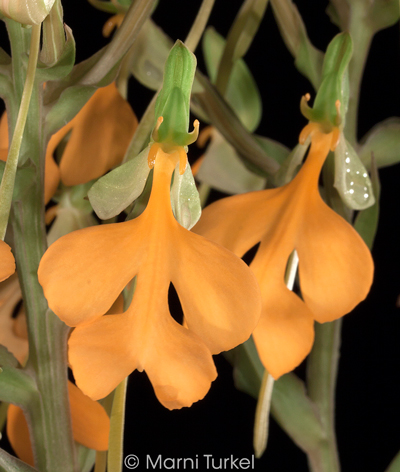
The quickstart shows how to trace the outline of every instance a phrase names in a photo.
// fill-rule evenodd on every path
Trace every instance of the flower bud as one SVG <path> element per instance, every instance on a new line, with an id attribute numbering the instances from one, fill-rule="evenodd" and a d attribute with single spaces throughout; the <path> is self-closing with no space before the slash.
<path id="1" fill-rule="evenodd" d="M 6 16 L 20 23 L 28 25 L 37 25 L 41 23 L 49 13 L 55 1 L 56 0 L 0 0 L 0 12 Z"/>

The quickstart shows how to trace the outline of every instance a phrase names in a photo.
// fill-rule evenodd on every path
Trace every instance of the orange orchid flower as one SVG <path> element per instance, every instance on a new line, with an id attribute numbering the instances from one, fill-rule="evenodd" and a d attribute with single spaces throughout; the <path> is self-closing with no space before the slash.
<path id="1" fill-rule="evenodd" d="M 127 101 L 123 99 L 116 87 L 115 82 L 105 87 L 98 89 L 78 114 L 68 123 L 50 138 L 47 148 L 45 162 L 45 204 L 49 201 L 54 194 L 60 181 L 69 186 L 85 183 L 101 176 L 121 162 L 138 123 L 136 117 Z M 3 113 L 0 123 L 0 159 L 5 161 L 8 153 L 8 135 L 7 114 Z M 53 156 L 56 148 L 70 131 L 71 134 L 62 156 L 59 167 L 55 162 Z"/>
<path id="2" fill-rule="evenodd" d="M 314 337 L 314 320 L 321 323 L 334 320 L 351 311 L 368 294 L 373 278 L 373 262 L 368 248 L 353 227 L 324 203 L 318 191 L 318 181 L 322 166 L 329 152 L 336 144 L 338 133 L 335 129 L 326 134 L 317 123 L 309 123 L 300 135 L 300 142 L 304 143 L 307 137 L 311 134 L 311 147 L 306 161 L 296 177 L 289 183 L 280 188 L 264 190 L 226 198 L 216 202 L 206 208 L 194 231 L 222 245 L 241 257 L 250 249 L 260 242 L 256 255 L 250 266 L 256 276 L 262 292 L 263 308 L 260 321 L 253 334 L 260 358 L 268 372 L 276 379 L 295 368 L 311 350 Z M 297 251 L 299 259 L 299 275 L 302 299 L 286 287 L 284 279 L 288 259 L 293 250 Z"/>
<path id="3" fill-rule="evenodd" d="M 78 386 L 94 400 L 104 397 L 135 369 L 147 371 L 159 401 L 170 410 L 187 406 L 204 397 L 217 374 L 211 355 L 232 348 L 248 339 L 258 320 L 261 309 L 259 290 L 254 276 L 243 262 L 224 248 L 183 228 L 173 216 L 170 198 L 170 189 L 172 174 L 180 161 L 180 173 L 185 170 L 187 155 L 182 147 L 164 146 L 154 143 L 149 152 L 149 164 L 154 167 L 153 185 L 149 202 L 144 212 L 134 220 L 83 229 L 64 236 L 51 245 L 41 260 L 38 273 L 40 282 L 52 310 L 69 326 L 76 326 L 69 340 L 69 359 Z M 136 287 L 132 302 L 126 312 L 103 316 L 124 288 L 136 276 Z M 179 295 L 186 323 L 183 327 L 170 316 L 168 305 L 168 292 L 171 282 Z"/>

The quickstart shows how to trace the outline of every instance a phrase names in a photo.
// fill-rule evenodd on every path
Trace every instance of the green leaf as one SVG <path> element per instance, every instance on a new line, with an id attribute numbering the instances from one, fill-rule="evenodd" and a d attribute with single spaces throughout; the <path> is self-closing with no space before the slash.
<path id="1" fill-rule="evenodd" d="M 380 185 L 378 171 L 372 160 L 371 167 L 371 171 L 372 187 L 376 200 L 374 205 L 358 214 L 354 224 L 356 230 L 360 234 L 367 246 L 371 249 L 374 241 L 378 225 L 379 217 Z"/>
<path id="2" fill-rule="evenodd" d="M 284 145 L 270 138 L 265 137 L 257 135 L 253 135 L 256 140 L 267 154 L 271 158 L 275 161 L 280 165 L 282 165 L 288 157 L 291 151 Z"/>
<path id="3" fill-rule="evenodd" d="M 20 368 L 18 362 L 13 355 L 9 352 L 5 346 L 0 345 L 0 401 L 17 404 L 21 406 L 25 406 L 28 405 L 32 396 L 37 394 L 37 389 L 33 378 Z"/>
<path id="4" fill-rule="evenodd" d="M 0 449 L 0 472 L 38 472 L 37 469 L 30 466 L 24 462 L 13 456 L 9 454 L 4 450 Z"/>
<path id="5" fill-rule="evenodd" d="M 78 443 L 76 443 L 79 467 L 79 471 L 82 472 L 90 472 L 93 468 L 95 461 L 96 455 L 96 451 L 88 448 Z"/>
<path id="6" fill-rule="evenodd" d="M 362 138 L 359 153 L 361 159 L 365 166 L 369 169 L 371 165 L 371 157 L 373 155 L 377 168 L 380 168 L 395 164 L 400 162 L 400 118 L 396 117 L 392 117 L 376 125 Z"/>
<path id="7" fill-rule="evenodd" d="M 44 82 L 62 79 L 68 75 L 72 70 L 75 63 L 75 41 L 71 29 L 65 24 L 65 30 L 66 40 L 62 50 L 56 58 L 54 63 L 49 64 L 44 62 L 44 59 L 51 60 L 42 56 L 41 55 L 37 65 L 36 76 L 38 81 Z"/>
<path id="8" fill-rule="evenodd" d="M 89 200 L 96 214 L 102 219 L 108 219 L 117 215 L 131 204 L 135 200 L 138 198 L 143 191 L 150 169 L 147 162 L 149 147 L 146 147 L 138 156 L 113 170 L 101 178 L 93 185 L 88 193 Z"/>
<path id="9" fill-rule="evenodd" d="M 310 80 L 315 90 L 317 90 L 321 82 L 322 66 L 324 56 L 322 52 L 313 46 L 308 37 L 305 25 L 299 12 L 295 4 L 290 0 L 271 0 L 272 9 L 283 39 L 287 47 L 295 59 L 295 64 L 298 70 L 306 77 Z"/>
<path id="10" fill-rule="evenodd" d="M 88 0 L 88 1 L 92 6 L 101 11 L 112 14 L 117 14 L 118 10 L 116 6 L 110 1 L 96 0 Z"/>
<path id="11" fill-rule="evenodd" d="M 189 163 L 188 162 L 185 171 L 182 176 L 179 173 L 179 162 L 174 172 L 173 183 L 171 187 L 171 203 L 174 215 L 178 222 L 184 227 L 189 230 L 196 224 L 200 217 L 201 213 L 201 204 L 199 196 Z"/>
<path id="12" fill-rule="evenodd" d="M 341 133 L 339 142 L 334 152 L 335 160 L 335 178 L 334 185 L 342 199 L 349 208 L 356 210 L 363 210 L 373 205 L 375 200 L 371 182 L 368 173 L 355 150 L 345 138 L 343 133 Z"/>
<path id="13" fill-rule="evenodd" d="M 242 123 L 249 131 L 254 131 L 260 123 L 262 111 L 261 97 L 256 83 L 251 73 L 243 59 L 238 59 L 235 63 L 232 69 L 225 97 L 226 100 L 232 108 Z M 219 66 L 225 46 L 226 40 L 211 27 L 204 32 L 202 46 L 208 74 L 212 82 L 215 83 Z"/>
<path id="14" fill-rule="evenodd" d="M 143 85 L 155 91 L 159 90 L 162 84 L 163 78 L 164 66 L 173 44 L 171 40 L 150 18 L 143 26 L 129 53 L 130 59 L 130 69 L 134 77 Z"/>
<path id="15" fill-rule="evenodd" d="M 211 141 L 204 156 L 204 159 L 196 176 L 197 180 L 210 186 L 222 192 L 230 194 L 237 194 L 264 189 L 266 182 L 265 177 L 261 177 L 252 172 L 245 166 L 233 147 L 224 139 L 218 131 L 213 129 Z"/>

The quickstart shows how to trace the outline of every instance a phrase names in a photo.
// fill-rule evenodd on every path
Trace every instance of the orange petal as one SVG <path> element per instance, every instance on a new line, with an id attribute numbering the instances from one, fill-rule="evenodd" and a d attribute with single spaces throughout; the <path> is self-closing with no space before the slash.
<path id="1" fill-rule="evenodd" d="M 136 275 L 140 261 L 143 257 L 142 248 L 142 241 L 148 234 L 142 232 L 147 229 L 138 224 L 138 219 L 119 224 L 111 224 L 87 228 L 73 232 L 64 236 L 51 245 L 44 255 L 39 265 L 38 276 L 51 309 L 69 326 L 75 326 L 80 323 L 89 321 L 106 313 L 128 282 Z"/>
<path id="2" fill-rule="evenodd" d="M 8 408 L 6 430 L 9 441 L 16 454 L 20 459 L 33 467 L 34 465 L 34 460 L 28 426 L 22 409 L 12 404 L 10 404 Z"/>
<path id="3" fill-rule="evenodd" d="M 334 320 L 348 313 L 368 295 L 373 278 L 374 264 L 369 250 L 362 239 L 353 227 L 326 205 L 317 194 L 309 205 L 304 215 L 303 221 L 298 233 L 297 251 L 299 256 L 299 270 L 301 290 L 304 301 L 313 313 L 316 320 L 321 323 Z"/>
<path id="4" fill-rule="evenodd" d="M 106 87 L 98 89 L 89 101 L 72 121 L 72 133 L 63 154 L 60 165 L 61 179 L 64 184 L 70 186 L 84 183 L 101 176 L 121 162 L 133 134 L 137 126 L 137 119 L 128 103 L 121 97 L 114 82 Z"/>
<path id="5" fill-rule="evenodd" d="M 126 315 L 120 315 L 107 315 L 88 324 L 79 326 L 72 332 L 68 342 L 69 352 L 69 361 L 78 387 L 87 395 L 94 400 L 103 398 L 107 395 L 125 378 L 136 368 L 135 349 L 135 333 Z"/>
<path id="6" fill-rule="evenodd" d="M 213 203 L 205 208 L 199 221 L 192 229 L 192 232 L 203 236 L 219 244 L 233 252 L 238 256 L 241 257 L 261 240 L 267 231 L 269 227 L 273 227 L 275 219 L 280 211 L 280 207 L 275 204 L 268 204 L 276 198 L 280 199 L 279 195 L 282 193 L 282 189 L 277 189 L 265 190 L 247 193 L 225 198 Z"/>
<path id="7" fill-rule="evenodd" d="M 146 359 L 143 364 L 152 384 L 158 399 L 165 407 L 171 410 L 190 406 L 195 402 L 203 398 L 209 390 L 212 381 L 218 376 L 210 352 L 202 341 L 194 333 L 178 324 L 169 316 L 162 316 L 159 324 L 153 325 L 151 340 L 152 344 L 148 351 Z"/>
<path id="8" fill-rule="evenodd" d="M 276 379 L 295 368 L 301 363 L 311 350 L 314 338 L 313 315 L 302 300 L 282 283 L 272 283 L 262 286 L 263 306 L 262 315 L 253 335 L 261 361 L 270 374 Z"/>
<path id="9" fill-rule="evenodd" d="M 246 264 L 223 247 L 195 234 L 190 233 L 182 228 L 175 238 L 175 258 L 179 258 L 180 263 L 172 266 L 171 280 L 175 287 L 179 296 L 188 328 L 202 339 L 213 354 L 231 349 L 249 338 L 258 321 L 261 310 L 261 297 L 256 279 Z"/>
<path id="10" fill-rule="evenodd" d="M 0 269 L 0 282 L 6 279 L 12 275 L 15 271 L 15 260 L 11 250 L 10 246 L 4 242 L 5 241 L 0 240 L 0 262 L 1 260 Z"/>
<path id="11" fill-rule="evenodd" d="M 108 449 L 109 430 L 110 426 L 110 420 L 103 406 L 84 395 L 82 391 L 71 382 L 68 382 L 68 389 L 70 402 L 73 437 L 79 443 L 91 449 L 99 451 L 104 451 Z"/>

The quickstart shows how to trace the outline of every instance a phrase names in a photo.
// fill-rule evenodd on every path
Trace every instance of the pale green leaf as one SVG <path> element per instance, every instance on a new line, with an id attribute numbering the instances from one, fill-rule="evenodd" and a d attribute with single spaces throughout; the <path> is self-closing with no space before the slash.
<path id="1" fill-rule="evenodd" d="M 376 125 L 365 135 L 361 141 L 361 146 L 359 153 L 361 159 L 365 166 L 369 169 L 371 164 L 371 158 L 373 154 L 377 168 L 380 168 L 392 165 L 400 162 L 400 118 L 396 117 L 392 117 Z"/>
<path id="2" fill-rule="evenodd" d="M 89 200 L 96 214 L 102 219 L 108 219 L 117 215 L 131 204 L 135 199 L 139 197 L 143 190 L 150 170 L 147 161 L 149 146 L 133 159 L 116 168 L 98 180 L 92 187 L 88 193 Z"/>
<path id="3" fill-rule="evenodd" d="M 196 176 L 199 181 L 208 185 L 222 192 L 230 194 L 238 194 L 263 189 L 266 183 L 266 179 L 252 172 L 245 166 L 233 147 L 227 142 L 217 130 L 213 129 L 210 143 L 205 154 L 204 159 Z"/>
<path id="4" fill-rule="evenodd" d="M 143 26 L 136 39 L 129 53 L 130 63 L 130 69 L 134 77 L 142 84 L 152 90 L 156 91 L 161 87 L 163 79 L 164 67 L 167 57 L 174 43 L 171 40 L 152 20 L 148 20 Z"/>
<path id="5" fill-rule="evenodd" d="M 286 184 L 292 180 L 297 173 L 298 169 L 302 162 L 307 151 L 309 144 L 309 139 L 307 139 L 306 143 L 302 144 L 298 144 L 287 157 L 283 162 L 280 168 L 274 177 L 274 184 L 277 186 L 281 186 Z"/>

